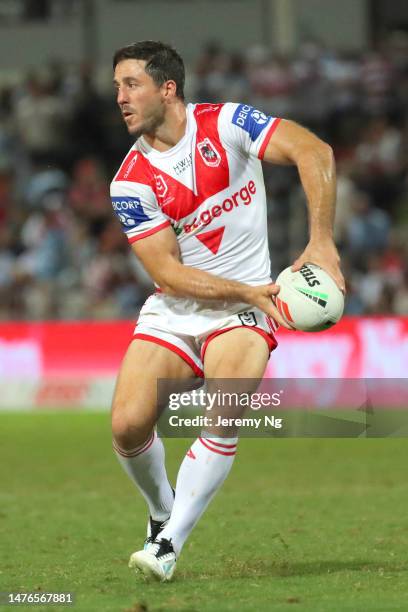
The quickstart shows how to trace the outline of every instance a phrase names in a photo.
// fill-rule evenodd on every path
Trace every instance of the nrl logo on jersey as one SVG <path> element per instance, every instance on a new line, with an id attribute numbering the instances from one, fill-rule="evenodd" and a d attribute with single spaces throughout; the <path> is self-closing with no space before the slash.
<path id="1" fill-rule="evenodd" d="M 162 174 L 154 176 L 156 189 L 156 193 L 160 208 L 162 208 L 168 205 L 176 198 L 169 193 L 169 187 Z"/>
<path id="2" fill-rule="evenodd" d="M 165 197 L 168 191 L 168 186 L 162 175 L 155 175 L 155 177 L 156 189 L 158 194 L 161 198 Z"/>
<path id="3" fill-rule="evenodd" d="M 197 147 L 202 158 L 205 164 L 210 167 L 217 167 L 221 162 L 221 157 L 219 153 L 213 144 L 207 136 L 203 141 L 197 143 Z"/>

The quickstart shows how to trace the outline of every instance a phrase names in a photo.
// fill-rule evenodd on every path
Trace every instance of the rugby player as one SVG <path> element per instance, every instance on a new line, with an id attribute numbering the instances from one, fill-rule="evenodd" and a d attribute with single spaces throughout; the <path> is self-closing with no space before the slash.
<path id="1" fill-rule="evenodd" d="M 113 62 L 117 102 L 124 121 L 135 142 L 111 183 L 111 201 L 132 249 L 156 284 L 156 292 L 148 298 L 141 310 L 132 341 L 121 365 L 113 400 L 112 413 L 113 445 L 118 459 L 147 502 L 149 515 L 145 547 L 131 555 L 129 565 L 163 582 L 170 580 L 186 539 L 230 471 L 237 449 L 237 431 L 210 425 L 190 447 L 180 467 L 174 492 L 166 474 L 164 445 L 154 430 L 158 415 L 157 379 L 188 381 L 196 377 L 249 380 L 239 388 L 249 393 L 254 391 L 254 381 L 261 380 L 271 352 L 277 345 L 274 333 L 279 324 L 287 327 L 273 301 L 280 288 L 271 282 L 267 234 L 267 210 L 261 163 L 296 164 L 308 203 L 310 239 L 302 255 L 293 264 L 296 271 L 306 262 L 316 263 L 330 273 L 341 289 L 345 289 L 332 232 L 335 201 L 335 168 L 331 148 L 307 130 L 291 121 L 271 117 L 245 103 L 185 104 L 183 88 L 185 76 L 182 58 L 173 48 L 160 42 L 142 41 L 117 50 Z"/>

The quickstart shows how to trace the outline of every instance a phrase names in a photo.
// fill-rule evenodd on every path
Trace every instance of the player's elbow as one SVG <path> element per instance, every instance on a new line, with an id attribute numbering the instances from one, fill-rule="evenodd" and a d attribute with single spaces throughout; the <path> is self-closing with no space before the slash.
<path id="1" fill-rule="evenodd" d="M 335 162 L 334 153 L 332 147 L 328 144 L 320 140 L 321 143 L 319 151 L 319 155 L 322 167 L 325 175 L 329 181 L 335 180 L 336 173 L 335 166 Z"/>
<path id="2" fill-rule="evenodd" d="M 178 270 L 179 266 L 171 264 L 158 270 L 156 274 L 152 275 L 155 282 L 160 288 L 161 292 L 165 294 L 170 296 L 175 297 L 179 295 L 177 290 L 178 284 L 177 280 L 180 278 L 180 271 Z"/>
<path id="3" fill-rule="evenodd" d="M 314 142 L 298 149 L 295 161 L 296 165 L 298 166 L 299 170 L 303 167 L 310 167 L 310 165 L 321 169 L 326 175 L 331 176 L 335 175 L 335 166 L 334 153 L 332 147 L 324 141 L 317 139 Z"/>
<path id="4" fill-rule="evenodd" d="M 310 155 L 317 156 L 328 164 L 332 164 L 334 160 L 334 155 L 332 147 L 324 141 L 317 138 L 313 143 L 309 143 L 309 144 L 305 146 L 302 152 L 303 155 Z"/>
<path id="5" fill-rule="evenodd" d="M 177 297 L 178 295 L 177 289 L 175 287 L 171 282 L 167 282 L 163 280 L 159 283 L 159 285 L 162 293 L 169 296 L 173 297 Z"/>
<path id="6" fill-rule="evenodd" d="M 160 292 L 168 295 L 172 295 L 172 290 L 171 283 L 168 278 L 166 274 L 162 272 L 155 274 L 151 274 L 153 280 L 156 285 L 160 288 Z"/>
<path id="7" fill-rule="evenodd" d="M 318 150 L 319 148 L 319 154 L 321 158 L 325 160 L 326 164 L 329 166 L 334 166 L 335 163 L 334 158 L 334 153 L 332 148 L 329 144 L 325 142 L 320 140 Z"/>

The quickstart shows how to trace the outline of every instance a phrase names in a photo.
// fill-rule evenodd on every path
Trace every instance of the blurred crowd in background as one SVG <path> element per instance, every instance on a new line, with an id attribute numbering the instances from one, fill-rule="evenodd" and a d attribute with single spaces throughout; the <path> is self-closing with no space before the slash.
<path id="1" fill-rule="evenodd" d="M 101 87 L 90 64 L 73 67 L 54 61 L 21 77 L 20 82 L 0 85 L 0 319 L 75 319 L 134 318 L 153 286 L 131 251 L 110 205 L 109 183 L 131 144 L 117 108 L 109 77 Z M 250 103 L 267 113 L 300 122 L 331 144 L 335 152 L 338 174 L 338 198 L 335 236 L 341 252 L 348 293 L 346 309 L 347 314 L 408 314 L 408 36 L 396 32 L 377 48 L 357 55 L 337 52 L 312 41 L 303 44 L 294 57 L 281 57 L 262 47 L 249 48 L 245 53 L 228 52 L 215 42 L 205 46 L 195 66 L 188 66 L 187 96 L 190 101 L 232 101 Z M 304 197 L 295 168 L 264 165 L 268 205 L 268 225 L 273 277 L 290 264 L 305 246 L 307 238 L 307 213 Z"/>

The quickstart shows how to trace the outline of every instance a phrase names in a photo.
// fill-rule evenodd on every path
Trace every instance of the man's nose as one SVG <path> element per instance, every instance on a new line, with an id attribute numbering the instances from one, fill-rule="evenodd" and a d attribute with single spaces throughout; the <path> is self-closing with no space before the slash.
<path id="1" fill-rule="evenodd" d="M 128 102 L 128 98 L 126 92 L 126 90 L 122 88 L 119 88 L 117 91 L 117 103 L 120 105 L 125 103 Z"/>

